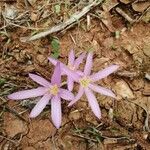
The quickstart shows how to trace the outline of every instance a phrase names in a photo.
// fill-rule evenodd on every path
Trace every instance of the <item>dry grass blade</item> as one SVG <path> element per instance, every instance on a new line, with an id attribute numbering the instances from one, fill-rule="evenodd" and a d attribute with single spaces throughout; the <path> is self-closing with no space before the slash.
<path id="1" fill-rule="evenodd" d="M 27 120 L 26 120 L 19 114 L 14 110 L 8 107 L 9 106 L 0 105 L 0 108 L 4 109 L 4 110 L 9 112 L 13 114 L 19 118 L 19 119 L 23 121 L 28 122 Z"/>
<path id="2" fill-rule="evenodd" d="M 19 39 L 23 42 L 31 41 L 34 40 L 39 39 L 53 33 L 63 30 L 63 29 L 77 21 L 87 13 L 94 7 L 99 5 L 103 0 L 96 0 L 94 1 L 82 9 L 81 11 L 74 14 L 69 18 L 71 19 L 66 20 L 66 21 L 55 26 L 45 31 L 39 33 L 33 36 L 29 37 L 23 37 Z"/>
<path id="3" fill-rule="evenodd" d="M 77 134 L 73 134 L 73 136 L 75 136 L 88 140 L 93 142 L 97 142 L 97 140 L 87 137 L 86 137 L 82 135 Z"/>
<path id="4" fill-rule="evenodd" d="M 18 143 L 11 139 L 2 135 L 0 135 L 0 137 L 8 141 L 13 143 L 13 144 L 17 145 Z"/>

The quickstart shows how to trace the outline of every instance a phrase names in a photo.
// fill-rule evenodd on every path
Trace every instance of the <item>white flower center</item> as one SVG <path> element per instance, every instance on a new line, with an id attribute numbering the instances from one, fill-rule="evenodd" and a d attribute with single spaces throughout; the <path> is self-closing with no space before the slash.
<path id="1" fill-rule="evenodd" d="M 89 83 L 90 85 L 91 79 L 87 77 L 84 77 L 79 80 L 79 81 L 82 87 L 86 88 L 87 86 L 88 88 Z"/>

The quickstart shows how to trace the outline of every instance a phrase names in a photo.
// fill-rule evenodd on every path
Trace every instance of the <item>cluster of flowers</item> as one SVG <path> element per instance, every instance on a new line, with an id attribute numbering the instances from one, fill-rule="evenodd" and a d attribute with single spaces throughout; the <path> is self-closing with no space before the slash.
<path id="1" fill-rule="evenodd" d="M 57 60 L 53 58 L 48 58 L 51 63 L 56 66 L 55 67 L 54 72 L 51 79 L 51 82 L 50 82 L 43 78 L 37 75 L 29 73 L 29 77 L 41 86 L 38 87 L 38 88 L 16 92 L 9 95 L 8 94 L 8 98 L 14 100 L 18 100 L 27 99 L 33 97 L 37 97 L 42 96 L 42 97 L 37 103 L 30 113 L 30 117 L 33 118 L 39 115 L 49 102 L 51 99 L 51 115 L 52 121 L 56 128 L 58 129 L 61 125 L 62 116 L 61 105 L 61 99 L 64 99 L 70 102 L 68 106 L 72 105 L 79 100 L 84 93 L 88 99 L 89 105 L 91 108 L 96 117 L 101 118 L 101 113 L 98 102 L 97 101 L 93 93 L 93 91 L 97 92 L 101 94 L 115 98 L 115 94 L 110 90 L 100 86 L 96 85 L 95 82 L 101 79 L 106 77 L 118 69 L 119 65 L 112 65 L 94 74 L 91 74 L 91 72 L 93 61 L 93 52 L 89 52 L 87 55 L 85 67 L 83 72 L 79 70 L 78 71 L 79 66 L 82 62 L 86 55 L 86 53 L 82 53 L 77 59 L 75 59 L 75 55 L 73 50 L 72 49 L 69 55 L 68 65 L 66 65 Z M 65 89 L 61 88 L 61 75 L 67 75 L 67 85 L 68 89 Z M 74 82 L 77 82 L 79 85 L 79 90 L 76 96 L 72 93 Z"/>

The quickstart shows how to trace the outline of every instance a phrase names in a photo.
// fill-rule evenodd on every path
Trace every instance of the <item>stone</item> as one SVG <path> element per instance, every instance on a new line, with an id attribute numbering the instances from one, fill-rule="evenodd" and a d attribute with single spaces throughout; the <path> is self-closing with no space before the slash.
<path id="1" fill-rule="evenodd" d="M 117 82 L 114 88 L 118 96 L 122 96 L 120 97 L 125 98 L 131 99 L 135 98 L 135 97 L 132 91 L 126 82 L 122 80 L 121 80 Z"/>

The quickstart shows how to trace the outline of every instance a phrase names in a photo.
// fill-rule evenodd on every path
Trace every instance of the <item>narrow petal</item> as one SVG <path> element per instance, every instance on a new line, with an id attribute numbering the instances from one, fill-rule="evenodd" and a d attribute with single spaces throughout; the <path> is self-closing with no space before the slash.
<path id="1" fill-rule="evenodd" d="M 87 57 L 85 66 L 84 71 L 85 75 L 90 75 L 92 67 L 93 61 L 93 52 L 89 52 L 88 56 Z"/>
<path id="2" fill-rule="evenodd" d="M 67 66 L 60 62 L 60 63 L 61 73 L 63 75 L 67 75 L 71 77 L 74 81 L 78 82 L 79 76 L 78 74 L 68 68 Z M 51 62 L 55 65 L 58 64 L 56 63 L 60 61 L 58 61 L 50 57 L 48 58 L 50 62 Z"/>
<path id="3" fill-rule="evenodd" d="M 51 95 L 45 94 L 37 103 L 33 109 L 32 110 L 30 114 L 30 117 L 33 118 L 37 117 L 43 110 L 45 108 L 49 101 L 51 97 Z"/>
<path id="4" fill-rule="evenodd" d="M 85 91 L 85 93 L 87 97 L 89 104 L 92 110 L 96 117 L 100 119 L 101 117 L 101 113 L 99 105 L 93 93 L 90 89 L 86 88 Z"/>
<path id="5" fill-rule="evenodd" d="M 60 63 L 60 67 L 63 68 L 63 66 L 67 66 L 65 65 L 58 60 L 51 57 L 48 58 L 48 59 L 55 67 L 58 62 Z"/>
<path id="6" fill-rule="evenodd" d="M 51 83 L 53 84 L 57 84 L 59 86 L 61 82 L 61 71 L 60 64 L 59 61 L 56 65 L 55 70 L 54 68 L 54 72 L 51 79 Z"/>
<path id="7" fill-rule="evenodd" d="M 59 96 L 56 96 L 52 98 L 51 103 L 51 113 L 52 121 L 57 129 L 61 126 L 62 115 L 61 106 L 61 101 Z"/>
<path id="8" fill-rule="evenodd" d="M 63 99 L 70 101 L 74 99 L 74 97 L 73 93 L 65 89 L 61 89 L 60 92 L 61 90 L 60 95 L 60 97 Z"/>
<path id="9" fill-rule="evenodd" d="M 73 65 L 74 63 L 75 57 L 74 50 L 71 50 L 69 54 L 68 60 L 68 64 Z"/>
<path id="10" fill-rule="evenodd" d="M 56 65 L 58 61 L 58 60 L 55 59 L 51 57 L 49 57 L 48 60 L 54 65 Z"/>
<path id="11" fill-rule="evenodd" d="M 75 99 L 71 101 L 68 106 L 71 106 L 75 103 L 81 98 L 84 93 L 84 88 L 80 86 L 79 90 L 75 98 L 73 98 Z"/>
<path id="12" fill-rule="evenodd" d="M 66 66 L 63 67 L 63 72 L 74 80 L 74 81 L 78 82 L 80 77 L 77 73 L 71 70 Z"/>
<path id="13" fill-rule="evenodd" d="M 94 91 L 99 93 L 103 95 L 109 96 L 115 98 L 115 94 L 110 90 L 100 86 L 98 86 L 94 84 L 90 84 L 89 87 L 90 88 Z"/>
<path id="14" fill-rule="evenodd" d="M 37 87 L 39 88 L 29 90 L 25 90 L 13 93 L 9 95 L 8 96 L 9 99 L 19 100 L 23 99 L 27 99 L 28 98 L 41 96 L 45 94 L 47 90 L 46 88 L 42 87 Z"/>
<path id="15" fill-rule="evenodd" d="M 112 65 L 108 67 L 90 76 L 91 80 L 94 82 L 101 79 L 106 77 L 117 70 L 119 67 L 118 65 Z"/>
<path id="16" fill-rule="evenodd" d="M 82 63 L 84 58 L 85 58 L 86 54 L 87 53 L 83 53 L 75 60 L 74 65 L 76 69 L 77 69 L 81 63 Z"/>
<path id="17" fill-rule="evenodd" d="M 74 82 L 72 78 L 68 76 L 67 81 L 68 90 L 71 91 L 73 90 Z"/>
<path id="18" fill-rule="evenodd" d="M 34 74 L 29 73 L 29 77 L 36 82 L 41 85 L 46 87 L 50 87 L 51 86 L 50 82 L 49 82 L 45 79 L 44 78 Z"/>

